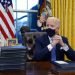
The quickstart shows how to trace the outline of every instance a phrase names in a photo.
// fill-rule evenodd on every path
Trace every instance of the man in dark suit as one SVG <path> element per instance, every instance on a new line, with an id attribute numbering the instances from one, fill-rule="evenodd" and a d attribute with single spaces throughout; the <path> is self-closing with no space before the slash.
<path id="1" fill-rule="evenodd" d="M 68 43 L 68 41 L 66 37 L 60 36 L 58 32 L 59 30 L 60 24 L 60 20 L 58 18 L 54 17 L 48 17 L 47 21 L 46 22 L 46 32 L 48 33 L 36 39 L 35 46 L 34 56 L 34 60 L 46 60 L 53 61 L 60 60 L 64 60 L 64 54 L 66 54 L 66 55 L 70 60 L 75 61 L 75 52 L 70 46 Z M 41 21 L 42 24 L 44 21 L 44 19 L 39 20 Z"/>

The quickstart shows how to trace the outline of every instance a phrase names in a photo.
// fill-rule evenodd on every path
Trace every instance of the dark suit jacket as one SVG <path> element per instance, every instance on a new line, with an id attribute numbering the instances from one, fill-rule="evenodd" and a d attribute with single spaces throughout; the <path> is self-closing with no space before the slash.
<path id="1" fill-rule="evenodd" d="M 43 35 L 43 36 L 36 39 L 35 45 L 34 58 L 32 59 L 37 60 L 49 60 L 50 62 L 51 58 L 51 53 L 48 49 L 47 46 L 50 42 L 49 41 L 48 35 L 47 34 Z M 56 45 L 56 59 L 59 60 L 64 60 L 64 54 L 66 54 L 66 55 L 70 60 L 75 61 L 75 51 L 73 50 L 72 49 L 69 45 L 68 42 L 67 38 L 63 37 L 62 38 L 63 42 L 67 44 L 69 46 L 69 50 L 67 51 L 61 50 L 60 47 L 61 49 L 61 45 L 59 44 Z"/>

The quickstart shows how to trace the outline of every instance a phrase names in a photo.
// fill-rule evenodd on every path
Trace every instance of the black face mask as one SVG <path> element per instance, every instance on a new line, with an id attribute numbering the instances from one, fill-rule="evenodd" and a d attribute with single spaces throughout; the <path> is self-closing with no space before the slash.
<path id="1" fill-rule="evenodd" d="M 55 30 L 53 29 L 47 28 L 49 29 L 46 29 L 47 34 L 51 37 L 55 35 Z"/>

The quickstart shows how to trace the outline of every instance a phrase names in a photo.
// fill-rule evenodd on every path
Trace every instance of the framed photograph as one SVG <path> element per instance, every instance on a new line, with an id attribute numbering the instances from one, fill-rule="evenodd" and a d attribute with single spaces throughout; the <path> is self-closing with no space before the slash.
<path id="1" fill-rule="evenodd" d="M 0 47 L 3 46 L 4 46 L 4 42 L 0 39 Z"/>
<path id="2" fill-rule="evenodd" d="M 7 46 L 14 46 L 18 44 L 18 40 L 15 38 L 11 39 L 7 39 Z"/>

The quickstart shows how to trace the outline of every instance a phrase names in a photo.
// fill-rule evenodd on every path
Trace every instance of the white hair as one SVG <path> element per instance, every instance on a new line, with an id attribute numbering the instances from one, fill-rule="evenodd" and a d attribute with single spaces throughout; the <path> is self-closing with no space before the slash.
<path id="1" fill-rule="evenodd" d="M 55 21 L 53 22 L 57 25 L 60 25 L 60 20 L 58 18 L 54 17 L 49 17 L 48 16 L 47 21 L 53 20 L 51 21 Z"/>

